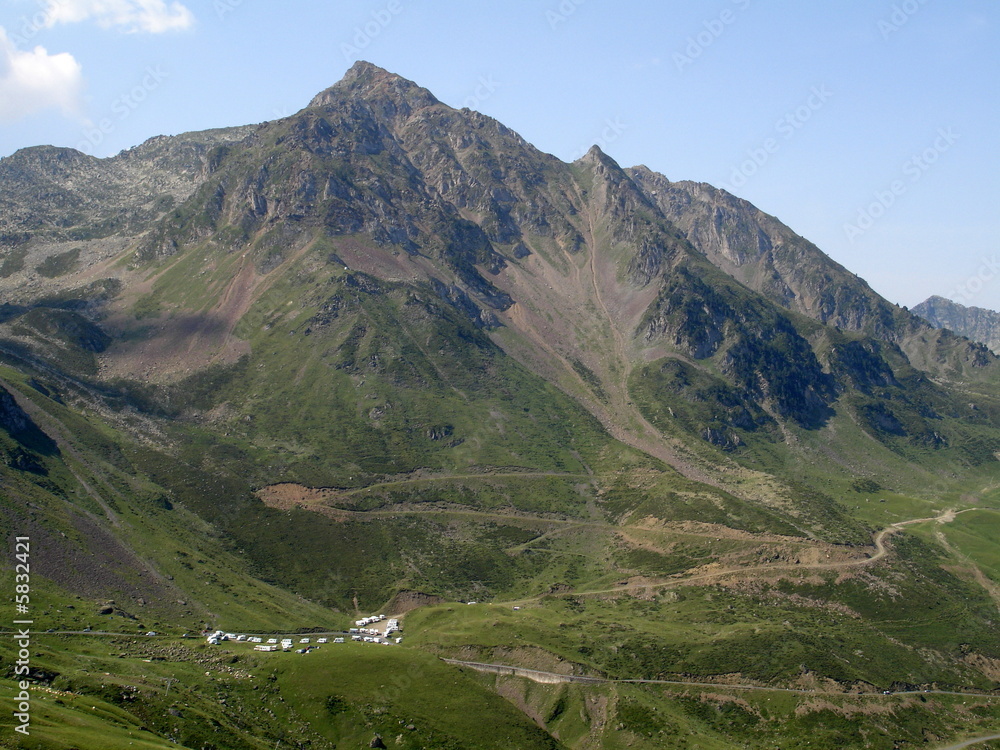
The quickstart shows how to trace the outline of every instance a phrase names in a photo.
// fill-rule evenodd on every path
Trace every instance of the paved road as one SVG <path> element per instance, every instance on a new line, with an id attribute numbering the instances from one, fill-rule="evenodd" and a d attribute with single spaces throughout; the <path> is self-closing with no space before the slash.
<path id="1" fill-rule="evenodd" d="M 448 664 L 464 666 L 478 671 L 519 676 L 545 683 L 562 682 L 601 684 L 607 683 L 626 684 L 656 684 L 687 687 L 742 690 L 810 695 L 841 695 L 847 697 L 886 697 L 885 692 L 851 692 L 835 693 L 804 688 L 784 688 L 745 684 L 732 684 L 671 680 L 639 679 L 619 679 L 568 675 L 505 665 L 447 659 L 441 659 Z M 1000 698 L 1000 694 L 993 693 L 932 690 L 914 690 L 910 691 L 894 691 L 889 695 L 916 695 L 921 694 L 966 697 Z"/>
<path id="2" fill-rule="evenodd" d="M 996 740 L 1000 740 L 1000 734 L 994 734 L 996 735 L 985 736 L 971 739 L 942 748 L 938 748 L 937 750 L 959 750 L 985 742 Z"/>
<path id="3" fill-rule="evenodd" d="M 567 682 L 589 684 L 616 683 L 633 684 L 659 684 L 673 686 L 718 689 L 816 695 L 819 691 L 804 689 L 765 687 L 752 685 L 735 685 L 686 681 L 655 680 L 615 679 L 568 675 L 496 664 L 490 664 L 449 659 L 441 659 L 447 663 L 458 666 L 463 666 L 481 672 L 518 676 L 542 683 L 554 683 Z M 923 691 L 898 691 L 891 695 L 906 695 L 921 694 L 994 698 L 1000 698 L 1000 695 L 984 693 L 925 690 Z M 1000 739 L 1000 733 L 968 739 L 936 750 L 962 750 L 982 743 Z M 847 697 L 886 697 L 884 693 L 873 692 L 835 694 Z"/>
<path id="4" fill-rule="evenodd" d="M 806 569 L 823 569 L 851 567 L 868 565 L 884 557 L 887 553 L 885 538 L 906 526 L 927 522 L 950 523 L 960 513 L 981 509 L 972 508 L 960 511 L 948 510 L 937 516 L 894 523 L 877 533 L 874 538 L 875 553 L 867 558 L 848 562 L 789 565 L 783 564 L 724 570 L 653 584 L 627 585 L 600 591 L 585 591 L 567 592 L 576 595 L 610 593 L 637 588 L 667 588 L 686 584 L 694 581 L 757 570 L 772 570 L 781 568 Z M 516 675 L 543 682 L 661 684 L 688 687 L 761 691 L 798 694 L 816 694 L 823 691 L 804 689 L 768 687 L 753 685 L 728 685 L 690 681 L 615 679 L 567 675 L 504 665 L 444 659 L 446 663 L 492 673 Z M 998 698 L 1000 695 L 989 693 L 928 690 L 898 691 L 894 695 L 922 694 Z M 122 633 L 102 631 L 61 631 L 52 634 L 69 635 L 130 637 L 177 637 L 164 635 L 146 636 L 140 633 Z M 967 740 L 938 750 L 957 750 L 993 740 L 1000 740 L 1000 735 L 990 735 Z M 283 635 L 299 637 L 329 635 L 346 635 L 346 633 L 332 632 L 310 633 L 260 634 L 267 638 Z M 841 693 L 846 696 L 884 696 L 883 692 Z M 587 523 L 569 522 L 580 525 Z"/>

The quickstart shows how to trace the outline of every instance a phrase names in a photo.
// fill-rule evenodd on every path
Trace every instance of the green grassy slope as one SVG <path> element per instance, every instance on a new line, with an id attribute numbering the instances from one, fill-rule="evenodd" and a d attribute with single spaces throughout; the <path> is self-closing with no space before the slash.
<path id="1" fill-rule="evenodd" d="M 908 316 L 897 310 L 844 331 L 760 295 L 710 263 L 608 157 L 596 150 L 571 166 L 541 154 L 489 118 L 449 109 L 412 84 L 362 66 L 300 115 L 256 128 L 244 142 L 203 143 L 204 171 L 189 200 L 158 202 L 148 223 L 101 259 L 109 278 L 93 282 L 89 243 L 42 252 L 30 237 L 3 252 L 0 275 L 37 271 L 45 289 L 34 296 L 19 288 L 0 314 L 0 532 L 32 538 L 33 602 L 37 633 L 35 747 L 358 747 L 380 734 L 388 747 L 799 747 L 933 747 L 953 736 L 997 726 L 999 557 L 995 552 L 1000 404 L 997 365 L 956 340 L 907 341 L 940 378 L 892 343 Z M 254 655 L 243 645 L 215 649 L 177 636 L 206 627 L 274 632 L 348 627 L 356 616 L 402 603 L 433 603 L 407 615 L 403 647 L 331 646 L 310 654 Z M 438 656 L 598 677 L 602 683 L 544 684 L 476 673 L 440 662 Z M 11 690 L 11 644 L 0 644 L 0 684 Z M 88 627 L 115 635 L 68 634 Z M 848 305 L 851 289 L 829 304 Z"/>
<path id="2" fill-rule="evenodd" d="M 388 746 L 408 748 L 556 748 L 563 747 L 507 702 L 469 676 L 420 651 L 348 643 L 322 646 L 306 655 L 294 653 L 255 654 L 246 643 L 212 649 L 197 641 L 157 638 L 99 638 L 47 635 L 37 637 L 39 653 L 32 664 L 44 673 L 45 687 L 32 690 L 31 737 L 12 744 L 8 691 L 14 690 L 10 681 L 2 678 L 4 718 L 0 724 L 0 746 L 53 750 L 74 747 L 83 750 L 116 750 L 120 748 L 209 747 L 237 750 L 301 745 L 334 748 L 365 747 L 378 734 Z M 0 648 L 5 657 L 11 651 L 6 644 Z"/>

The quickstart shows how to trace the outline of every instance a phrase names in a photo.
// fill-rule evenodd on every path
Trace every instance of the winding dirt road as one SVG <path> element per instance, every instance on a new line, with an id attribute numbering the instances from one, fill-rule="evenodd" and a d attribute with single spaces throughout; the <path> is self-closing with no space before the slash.
<path id="1" fill-rule="evenodd" d="M 609 588 L 593 590 L 577 590 L 537 596 L 504 603 L 518 604 L 537 601 L 546 596 L 580 596 L 601 595 L 643 590 L 668 589 L 688 585 L 694 582 L 706 581 L 724 577 L 765 571 L 792 570 L 798 571 L 809 570 L 839 570 L 868 566 L 884 558 L 889 553 L 885 542 L 886 538 L 907 526 L 929 522 L 950 523 L 961 513 L 983 509 L 977 508 L 970 508 L 960 511 L 948 510 L 936 516 L 897 522 L 879 531 L 873 538 L 875 552 L 868 557 L 855 560 L 832 562 L 802 563 L 779 563 L 756 566 L 720 569 L 688 576 L 683 576 L 664 581 L 654 582 L 628 583 Z"/>

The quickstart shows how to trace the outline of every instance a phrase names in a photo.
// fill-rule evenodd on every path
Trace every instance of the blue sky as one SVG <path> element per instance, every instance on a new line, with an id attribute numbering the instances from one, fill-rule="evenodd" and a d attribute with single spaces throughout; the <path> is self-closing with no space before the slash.
<path id="1" fill-rule="evenodd" d="M 691 179 L 725 187 L 789 224 L 894 302 L 910 306 L 935 293 L 969 304 L 1000 309 L 1000 5 L 993 0 L 861 0 L 818 3 L 787 0 L 702 0 L 612 3 L 602 0 L 475 2 L 452 0 L 288 0 L 280 5 L 259 0 L 0 0 L 0 156 L 40 143 L 79 148 L 98 156 L 109 156 L 155 135 L 262 121 L 293 114 L 319 91 L 335 83 L 356 59 L 365 59 L 416 81 L 452 107 L 470 106 L 504 122 L 543 150 L 570 161 L 596 142 L 624 167 L 642 163 L 674 180 Z"/>

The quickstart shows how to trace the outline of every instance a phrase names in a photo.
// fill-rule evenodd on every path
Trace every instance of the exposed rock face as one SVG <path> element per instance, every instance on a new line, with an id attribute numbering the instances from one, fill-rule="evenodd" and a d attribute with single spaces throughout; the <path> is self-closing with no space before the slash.
<path id="1" fill-rule="evenodd" d="M 401 591 L 394 596 L 384 608 L 385 613 L 390 616 L 397 616 L 418 608 L 425 606 L 431 606 L 444 603 L 445 600 L 441 597 L 436 595 L 431 595 L 416 591 Z"/>
<path id="2" fill-rule="evenodd" d="M 57 444 L 45 433 L 41 430 L 26 412 L 22 409 L 9 391 L 0 386 L 0 429 L 6 432 L 16 444 L 9 448 L 0 447 L 0 460 L 15 470 L 45 476 L 49 471 L 42 460 L 42 455 L 51 456 L 60 453 Z"/>
<path id="3" fill-rule="evenodd" d="M 968 338 L 986 345 L 995 353 L 1000 353 L 1000 313 L 988 309 L 971 306 L 964 306 L 939 296 L 933 296 L 911 309 L 913 313 L 923 318 L 936 328 L 948 329 Z"/>
<path id="4" fill-rule="evenodd" d="M 144 234 L 139 259 L 164 258 L 202 239 L 232 251 L 262 232 L 269 235 L 255 254 L 256 270 L 268 274 L 318 227 L 334 236 L 366 235 L 379 245 L 439 259 L 456 275 L 457 287 L 442 279 L 442 296 L 489 328 L 499 322 L 488 311 L 506 311 L 515 301 L 479 271 L 500 274 L 509 261 L 525 260 L 539 240 L 572 254 L 580 252 L 597 220 L 613 242 L 633 248 L 625 268 L 632 284 L 646 286 L 693 248 L 730 276 L 783 307 L 844 330 L 859 331 L 897 344 L 928 368 L 936 359 L 917 351 L 916 339 L 929 335 L 925 323 L 885 301 L 860 280 L 782 224 L 741 199 L 706 184 L 670 181 L 642 166 L 624 170 L 596 147 L 576 163 L 589 184 L 581 185 L 558 159 L 537 150 L 505 126 L 476 112 L 450 109 L 421 86 L 365 62 L 359 62 L 335 85 L 316 96 L 305 110 L 283 121 L 154 139 L 110 159 L 96 159 L 72 150 L 37 146 L 0 161 L 0 244 L 12 249 L 46 238 L 89 238 Z"/>
<path id="5" fill-rule="evenodd" d="M 240 140 L 252 131 L 253 127 L 237 127 L 171 137 L 157 137 L 109 159 L 98 159 L 71 149 L 42 146 L 24 149 L 0 161 L 0 243 L 22 244 L 33 236 L 64 238 L 104 237 L 123 232 L 140 232 L 166 211 L 187 198 L 211 168 L 207 153 L 217 145 Z"/>
<path id="6" fill-rule="evenodd" d="M 500 123 L 478 113 L 448 107 L 419 85 L 360 61 L 341 80 L 292 117 L 260 125 L 155 139 L 111 159 L 98 160 L 68 149 L 30 148 L 0 162 L 0 277 L 10 278 L 11 302 L 0 308 L 0 330 L 38 359 L 94 377 L 108 371 L 127 378 L 136 359 L 153 380 L 235 361 L 248 353 L 252 328 L 245 317 L 270 289 L 295 289 L 295 295 L 258 314 L 277 324 L 293 305 L 311 309 L 301 335 L 318 340 L 375 306 L 406 296 L 408 315 L 442 316 L 427 295 L 493 337 L 493 343 L 585 404 L 613 432 L 636 417 L 629 389 L 647 374 L 660 385 L 644 401 L 649 414 L 678 393 L 713 405 L 689 424 L 690 434 L 730 452 L 744 445 L 740 432 L 789 425 L 816 430 L 852 398 L 903 399 L 915 370 L 953 379 L 994 362 L 988 350 L 932 326 L 877 295 L 868 285 L 776 220 L 739 198 L 705 184 L 670 181 L 642 166 L 624 170 L 596 146 L 571 165 L 539 151 Z M 346 356 L 335 368 L 354 373 L 385 367 L 383 348 L 394 334 L 359 323 L 334 351 Z M 893 435 L 927 434 L 930 410 L 908 403 L 879 411 L 868 406 L 855 413 L 873 429 Z M 422 430 L 433 443 L 458 444 L 440 421 Z M 364 362 L 346 354 L 360 340 L 380 341 Z M 384 423 L 387 412 L 366 404 L 369 422 Z M 96 266 L 114 277 L 95 283 L 87 273 Z M 666 366 L 663 360 L 684 361 L 697 372 Z M 332 292 L 331 267 L 345 274 Z"/>
<path id="7" fill-rule="evenodd" d="M 641 165 L 627 171 L 669 220 L 675 224 L 689 241 L 715 265 L 744 284 L 781 306 L 843 330 L 861 332 L 899 345 L 909 353 L 920 348 L 919 338 L 929 335 L 924 322 L 880 297 L 861 279 L 825 255 L 813 244 L 746 201 L 705 183 L 673 182 Z"/>
<path id="8" fill-rule="evenodd" d="M 20 407 L 9 392 L 0 386 L 0 426 L 13 436 L 26 432 L 32 424 L 30 418 Z"/>

